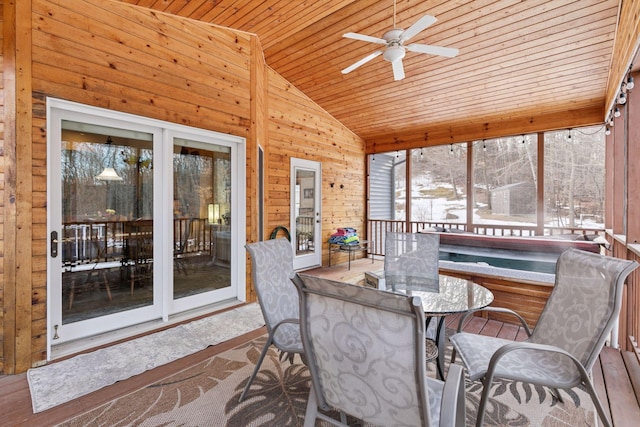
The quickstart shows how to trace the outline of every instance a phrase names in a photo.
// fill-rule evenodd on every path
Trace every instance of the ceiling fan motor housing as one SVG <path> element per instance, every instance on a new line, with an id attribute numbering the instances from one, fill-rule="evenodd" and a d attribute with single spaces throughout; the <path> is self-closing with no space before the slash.
<path id="1" fill-rule="evenodd" d="M 393 29 L 388 31 L 383 35 L 383 39 L 387 41 L 387 46 L 384 52 L 383 57 L 385 60 L 392 63 L 405 57 L 406 51 L 402 44 L 401 36 L 404 30 L 396 28 Z"/>
<path id="2" fill-rule="evenodd" d="M 394 43 L 401 44 L 401 36 L 405 30 L 397 28 L 395 28 L 386 32 L 382 37 L 385 40 L 389 43 L 396 42 Z"/>

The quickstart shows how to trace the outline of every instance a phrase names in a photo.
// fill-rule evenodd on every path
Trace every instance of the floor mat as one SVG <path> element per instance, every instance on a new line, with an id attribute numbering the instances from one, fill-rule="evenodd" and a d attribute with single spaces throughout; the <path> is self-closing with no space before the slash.
<path id="1" fill-rule="evenodd" d="M 258 303 L 254 303 L 215 315 L 149 335 L 41 367 L 28 370 L 27 375 L 34 413 L 40 412 L 97 390 L 101 388 L 194 353 L 212 345 L 217 344 L 262 327 L 264 322 Z"/>

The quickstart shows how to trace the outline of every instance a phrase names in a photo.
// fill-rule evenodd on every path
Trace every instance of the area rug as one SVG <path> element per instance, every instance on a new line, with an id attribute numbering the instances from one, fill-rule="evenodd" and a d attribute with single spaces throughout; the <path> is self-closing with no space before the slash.
<path id="1" fill-rule="evenodd" d="M 297 355 L 292 365 L 286 360 L 280 361 L 277 351 L 272 347 L 264 361 L 261 369 L 244 401 L 238 402 L 241 392 L 257 361 L 266 337 L 262 336 L 215 356 L 123 397 L 114 400 L 59 425 L 63 427 L 90 426 L 204 426 L 212 427 L 265 426 L 302 426 L 310 384 L 308 371 Z M 571 394 L 563 393 L 564 403 L 558 402 L 547 389 L 527 386 L 521 383 L 504 382 L 494 385 L 485 420 L 487 425 L 510 426 L 594 426 L 594 412 L 588 395 L 580 389 Z M 467 425 L 474 426 L 481 389 L 480 383 L 467 383 Z M 434 376 L 434 364 L 429 363 L 429 374 Z M 357 421 L 349 425 L 359 425 Z M 319 421 L 317 425 L 326 425 Z"/>
<path id="2" fill-rule="evenodd" d="M 215 345 L 259 328 L 265 324 L 258 303 L 253 303 L 238 308 L 126 342 L 84 354 L 59 362 L 28 370 L 27 375 L 32 400 L 33 412 L 37 413 L 87 394 L 109 385 L 202 350 L 211 345 Z"/>

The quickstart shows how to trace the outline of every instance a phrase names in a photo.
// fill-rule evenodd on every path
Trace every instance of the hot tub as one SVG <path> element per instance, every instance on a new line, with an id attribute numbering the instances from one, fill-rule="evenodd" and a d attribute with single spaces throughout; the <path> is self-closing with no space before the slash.
<path id="1" fill-rule="evenodd" d="M 440 260 L 458 263 L 471 263 L 501 268 L 520 270 L 539 273 L 554 274 L 557 259 L 562 252 L 572 247 L 591 252 L 600 253 L 600 245 L 595 242 L 552 238 L 489 236 L 479 235 L 468 233 L 454 233 L 444 232 L 440 234 Z"/>

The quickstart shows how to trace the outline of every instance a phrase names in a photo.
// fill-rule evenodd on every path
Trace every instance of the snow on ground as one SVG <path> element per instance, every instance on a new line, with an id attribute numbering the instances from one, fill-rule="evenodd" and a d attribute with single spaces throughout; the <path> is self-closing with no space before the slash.
<path id="1" fill-rule="evenodd" d="M 445 197 L 429 197 L 427 191 L 433 191 L 439 188 L 446 188 L 451 189 L 451 185 L 444 183 L 440 183 L 436 184 L 428 179 L 417 179 L 412 186 L 412 212 L 414 221 L 437 222 L 466 222 L 466 197 L 464 196 L 457 200 L 450 200 Z M 484 218 L 476 212 L 484 206 L 480 205 L 474 211 L 473 220 L 475 224 L 494 224 L 528 226 L 536 226 L 536 222 L 511 220 L 501 220 L 493 218 Z M 590 219 L 586 219 L 576 224 L 577 227 L 592 228 L 603 228 L 604 224 L 595 222 Z M 547 221 L 545 225 L 549 227 L 559 227 L 568 225 L 568 219 L 565 219 L 564 224 L 560 224 L 558 220 Z M 397 198 L 404 198 L 405 188 L 396 189 Z M 397 218 L 402 218 L 404 215 L 404 208 L 396 211 Z"/>

